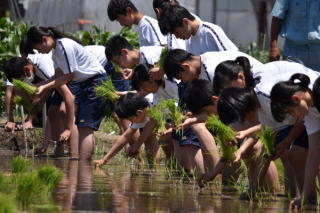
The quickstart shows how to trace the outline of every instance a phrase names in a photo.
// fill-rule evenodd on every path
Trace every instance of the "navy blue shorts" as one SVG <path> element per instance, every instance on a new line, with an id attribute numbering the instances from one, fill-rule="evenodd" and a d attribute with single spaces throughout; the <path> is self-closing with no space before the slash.
<path id="1" fill-rule="evenodd" d="M 105 115 L 105 110 L 108 103 L 109 105 L 109 101 L 97 96 L 95 90 L 96 86 L 100 84 L 101 81 L 107 81 L 107 75 L 106 73 L 100 74 L 90 78 L 83 82 L 78 82 L 77 84 L 73 84 L 70 88 L 71 92 L 75 95 L 75 102 L 77 106 L 76 122 L 77 126 L 89 127 L 95 130 L 98 130 L 101 122 Z"/>
<path id="2" fill-rule="evenodd" d="M 111 77 L 112 81 L 113 84 L 117 91 L 130 91 L 131 89 L 130 85 L 130 81 L 128 80 L 123 79 L 123 77 L 121 73 L 116 72 L 112 64 L 108 62 L 105 66 L 104 68 L 106 71 L 109 77 Z"/>
<path id="3" fill-rule="evenodd" d="M 191 127 L 190 127 L 183 129 L 183 132 L 176 132 L 175 129 L 172 133 L 172 138 L 178 141 L 180 146 L 182 147 L 188 145 L 193 145 L 197 147 L 201 148 L 201 144 L 198 138 L 195 134 Z"/>
<path id="4" fill-rule="evenodd" d="M 308 149 L 308 136 L 305 127 L 304 128 L 304 129 L 300 135 L 295 139 L 293 143 L 294 145 L 302 147 Z M 293 127 L 293 125 L 286 127 L 278 132 L 276 136 L 275 143 L 276 145 L 280 143 L 289 133 Z M 290 146 L 290 144 L 288 147 L 289 150 Z"/>

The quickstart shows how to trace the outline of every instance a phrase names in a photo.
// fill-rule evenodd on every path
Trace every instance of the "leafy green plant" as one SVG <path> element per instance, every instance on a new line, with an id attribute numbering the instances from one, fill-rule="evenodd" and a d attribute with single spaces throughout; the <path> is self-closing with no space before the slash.
<path id="1" fill-rule="evenodd" d="M 168 47 L 169 46 L 165 45 L 162 50 L 160 56 L 159 60 L 156 64 L 157 67 L 162 68 L 164 63 L 165 56 L 167 55 L 168 51 Z"/>
<path id="2" fill-rule="evenodd" d="M 161 100 L 160 102 L 169 112 L 169 116 L 172 120 L 173 124 L 177 127 L 181 125 L 185 117 L 184 116 L 181 110 L 177 105 L 177 100 L 175 99 L 167 99 L 165 100 Z"/>
<path id="3" fill-rule="evenodd" d="M 63 173 L 57 168 L 53 166 L 47 165 L 42 167 L 37 171 L 39 180 L 43 181 L 43 182 L 51 188 L 53 188 L 57 186 L 61 180 L 63 176 Z"/>
<path id="4" fill-rule="evenodd" d="M 16 104 L 21 105 L 28 111 L 30 112 L 31 111 L 33 107 L 32 103 L 24 99 L 20 96 L 16 95 L 18 96 L 14 96 L 13 102 Z"/>
<path id="5" fill-rule="evenodd" d="M 275 153 L 275 135 L 276 137 L 275 131 L 271 129 L 271 128 L 267 126 L 263 126 L 261 130 L 257 133 L 257 135 L 262 143 L 265 151 L 265 157 L 267 158 L 271 158 Z"/>
<path id="6" fill-rule="evenodd" d="M 135 47 L 139 47 L 138 38 L 138 34 L 130 28 L 126 27 L 123 27 L 119 33 L 119 35 L 125 38 L 126 38 L 126 41 L 127 39 L 129 43 Z"/>
<path id="7" fill-rule="evenodd" d="M 227 142 L 236 141 L 236 132 L 230 127 L 226 125 L 219 120 L 217 116 L 213 115 L 207 118 L 206 124 L 207 128 L 214 134 L 214 137 L 217 143 L 219 144 L 222 158 L 226 160 L 233 160 L 235 159 L 235 155 L 234 155 L 237 149 L 236 146 L 229 146 L 225 144 Z"/>
<path id="8" fill-rule="evenodd" d="M 15 205 L 16 206 L 13 199 L 9 196 L 5 194 L 0 194 L 0 213 L 16 213 L 16 209 Z"/>
<path id="9" fill-rule="evenodd" d="M 112 82 L 111 78 L 106 81 L 103 81 L 100 86 L 99 84 L 96 88 L 96 95 L 107 99 L 113 102 L 115 102 L 120 97 L 116 94 L 116 90 Z"/>
<path id="10" fill-rule="evenodd" d="M 27 171 L 30 166 L 30 164 L 29 160 L 21 156 L 18 156 L 14 158 L 11 161 L 11 169 L 12 173 L 23 173 Z"/>
<path id="11" fill-rule="evenodd" d="M 32 85 L 17 79 L 13 79 L 13 81 L 12 82 L 14 86 L 24 91 L 29 95 L 31 95 L 35 94 L 35 93 L 37 89 L 38 88 Z"/>

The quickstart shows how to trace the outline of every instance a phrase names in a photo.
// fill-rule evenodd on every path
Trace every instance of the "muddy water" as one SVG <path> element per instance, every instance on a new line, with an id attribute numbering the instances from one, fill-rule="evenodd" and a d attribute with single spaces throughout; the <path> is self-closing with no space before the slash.
<path id="1" fill-rule="evenodd" d="M 257 202 L 238 201 L 239 194 L 230 190 L 222 192 L 220 185 L 212 186 L 200 192 L 197 186 L 192 182 L 185 183 L 175 178 L 169 178 L 166 174 L 164 166 L 160 166 L 156 170 L 140 169 L 130 163 L 110 164 L 101 170 L 97 170 L 93 169 L 91 164 L 77 161 L 45 159 L 34 159 L 34 165 L 52 164 L 62 169 L 65 175 L 54 196 L 55 203 L 61 206 L 64 212 L 114 212 L 125 213 L 130 212 L 134 213 L 155 212 L 215 212 L 228 213 L 239 212 L 243 213 L 260 212 L 266 212 L 270 213 L 281 212 L 288 212 L 287 206 L 288 202 L 283 198 L 276 197 L 265 199 L 262 204 Z M 10 158 L 2 157 L 0 166 L 3 171 L 8 172 L 10 162 Z"/>

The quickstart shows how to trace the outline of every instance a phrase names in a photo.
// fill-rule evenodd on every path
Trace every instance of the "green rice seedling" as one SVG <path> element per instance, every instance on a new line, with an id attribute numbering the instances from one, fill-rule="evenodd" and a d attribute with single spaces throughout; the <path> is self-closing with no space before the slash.
<path id="1" fill-rule="evenodd" d="M 271 158 L 275 153 L 275 143 L 274 145 L 275 139 L 275 135 L 276 137 L 275 131 L 271 129 L 271 128 L 267 126 L 263 126 L 259 133 L 257 133 L 257 135 L 262 143 L 265 151 L 265 157 L 267 158 Z"/>
<path id="2" fill-rule="evenodd" d="M 15 207 L 16 205 L 14 201 L 11 197 L 6 194 L 0 194 L 0 213 L 16 213 L 17 211 L 16 212 L 16 207 Z"/>
<path id="3" fill-rule="evenodd" d="M 44 204 L 42 205 L 32 205 L 34 206 L 30 207 L 29 212 L 32 213 L 56 213 L 61 212 L 61 208 L 59 206 L 51 204 Z"/>
<path id="4" fill-rule="evenodd" d="M 102 82 L 102 84 L 96 87 L 96 95 L 107 99 L 113 102 L 115 102 L 120 97 L 116 94 L 116 90 L 112 83 L 111 77 L 109 80 L 105 81 Z"/>
<path id="5" fill-rule="evenodd" d="M 16 156 L 18 157 L 14 157 L 11 161 L 11 169 L 12 173 L 23 173 L 27 171 L 30 166 L 30 161 L 27 159 L 21 156 Z"/>
<path id="6" fill-rule="evenodd" d="M 121 67 L 114 63 L 112 63 L 112 64 L 114 68 L 116 73 L 117 72 L 122 73 L 122 71 L 123 71 Z"/>
<path id="7" fill-rule="evenodd" d="M 31 111 L 33 107 L 32 103 L 24 99 L 20 96 L 14 96 L 13 102 L 16 104 L 21 105 L 28 111 Z"/>
<path id="8" fill-rule="evenodd" d="M 169 46 L 165 45 L 162 50 L 160 56 L 159 60 L 156 64 L 156 67 L 162 68 L 164 63 L 165 56 L 167 55 L 168 51 L 168 47 Z"/>
<path id="9" fill-rule="evenodd" d="M 169 113 L 169 117 L 171 118 L 174 125 L 175 126 L 177 127 L 181 125 L 182 124 L 185 117 L 182 112 L 180 108 L 176 105 L 177 101 L 176 99 L 169 99 L 163 100 L 163 99 L 160 101 L 161 105 L 162 103 L 167 110 L 168 108 Z"/>
<path id="10" fill-rule="evenodd" d="M 55 188 L 59 183 L 61 180 L 63 176 L 63 175 L 62 171 L 55 167 L 54 166 L 46 165 L 37 170 L 39 180 L 40 180 L 51 189 Z"/>
<path id="11" fill-rule="evenodd" d="M 235 153 L 237 149 L 236 146 L 229 146 L 224 143 L 227 142 L 236 141 L 236 132 L 231 128 L 220 121 L 217 116 L 211 115 L 213 116 L 208 117 L 206 124 L 207 128 L 214 134 L 216 142 L 219 144 L 222 158 L 223 159 L 230 161 L 231 159 L 231 161 L 235 159 Z"/>
<path id="12" fill-rule="evenodd" d="M 166 122 L 164 110 L 163 104 L 159 103 L 159 104 L 153 107 L 149 107 L 148 110 L 148 117 L 152 119 L 157 123 L 157 127 L 155 131 L 162 132 L 166 130 L 165 126 Z"/>
<path id="13" fill-rule="evenodd" d="M 38 88 L 34 86 L 20 80 L 15 79 L 14 78 L 12 82 L 15 87 L 19 88 L 24 91 L 29 95 L 31 95 L 35 94 L 35 93 L 37 89 Z"/>

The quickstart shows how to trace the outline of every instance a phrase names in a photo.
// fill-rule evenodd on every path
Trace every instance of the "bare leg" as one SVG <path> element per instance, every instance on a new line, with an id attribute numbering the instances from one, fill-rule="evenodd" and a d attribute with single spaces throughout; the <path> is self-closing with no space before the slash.
<path id="1" fill-rule="evenodd" d="M 79 135 L 80 147 L 80 160 L 91 160 L 94 148 L 94 144 L 93 129 L 89 127 L 80 127 L 78 126 Z"/>
<path id="2" fill-rule="evenodd" d="M 149 164 L 153 164 L 153 162 L 159 163 L 160 161 L 160 146 L 159 146 L 155 135 L 153 134 L 146 140 L 145 144 L 145 148 L 147 155 L 148 162 Z"/>
<path id="3" fill-rule="evenodd" d="M 296 197 L 297 193 L 297 186 L 295 180 L 295 171 L 291 164 L 289 160 L 289 150 L 286 150 L 283 156 L 280 157 L 281 160 L 284 167 L 284 177 L 285 189 L 285 193 L 291 197 Z M 302 172 L 301 170 L 300 172 Z"/>

